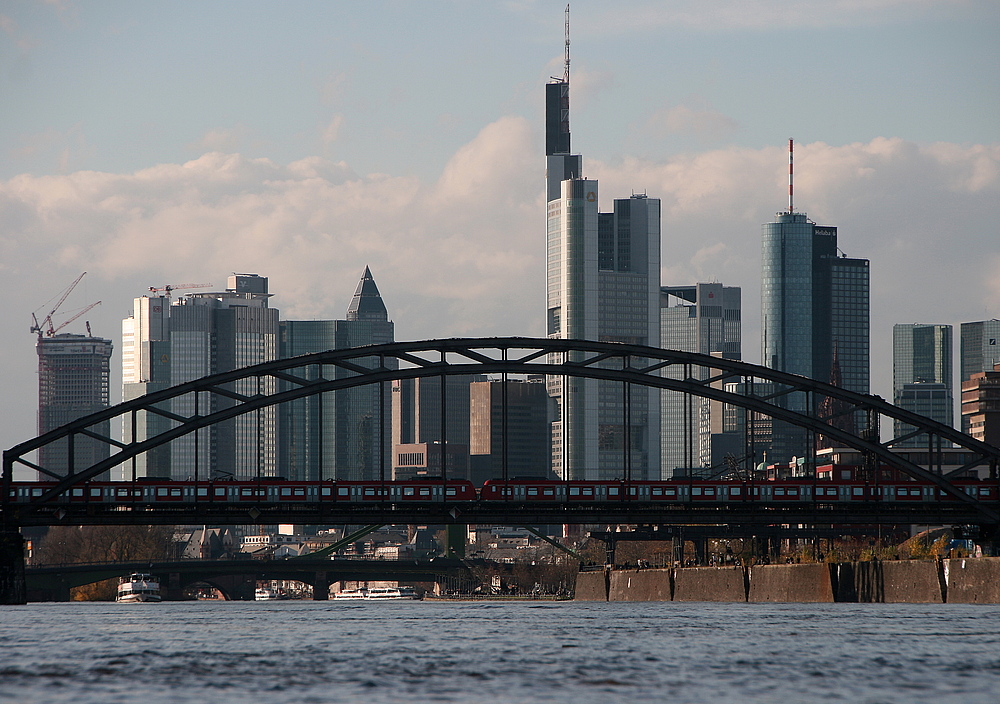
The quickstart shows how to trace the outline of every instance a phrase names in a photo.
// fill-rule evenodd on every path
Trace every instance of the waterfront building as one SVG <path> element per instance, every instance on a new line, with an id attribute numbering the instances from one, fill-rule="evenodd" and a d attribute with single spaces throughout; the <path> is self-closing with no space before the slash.
<path id="1" fill-rule="evenodd" d="M 109 408 L 109 379 L 110 359 L 113 348 L 112 341 L 104 338 L 68 333 L 61 333 L 50 336 L 40 336 L 37 342 L 39 395 L 37 425 L 39 436 L 79 418 Z M 38 464 L 47 470 L 61 474 L 82 470 L 110 456 L 110 444 L 90 437 L 76 435 L 71 446 L 66 438 L 41 447 L 38 452 Z M 91 428 L 93 432 L 110 438 L 110 422 L 105 422 Z M 48 478 L 40 473 L 39 479 Z"/>
<path id="2" fill-rule="evenodd" d="M 612 212 L 599 212 L 598 182 L 582 176 L 582 156 L 571 153 L 569 122 L 569 62 L 568 38 L 565 75 L 546 84 L 547 301 L 546 306 L 547 333 L 549 337 L 659 346 L 660 200 L 641 194 L 614 200 Z M 551 403 L 551 459 L 553 472 L 563 479 L 610 479 L 628 475 L 634 478 L 660 477 L 660 412 L 658 391 L 637 387 L 628 392 L 630 412 L 625 418 L 626 393 L 620 384 L 577 377 L 550 377 L 547 382 Z"/>
<path id="3" fill-rule="evenodd" d="M 962 382 L 961 409 L 963 420 L 963 427 L 969 428 L 966 432 L 976 439 L 996 447 L 1000 447 L 1000 364 L 995 364 L 993 369 L 972 374 L 971 378 Z"/>
<path id="4" fill-rule="evenodd" d="M 700 283 L 687 286 L 665 286 L 661 288 L 660 307 L 661 345 L 665 349 L 693 352 L 734 360 L 741 360 L 741 289 L 716 283 Z M 727 456 L 743 456 L 743 437 L 735 431 L 725 432 L 722 403 L 673 391 L 662 391 L 661 396 L 661 437 L 662 479 L 687 474 L 694 468 L 708 468 L 723 464 Z M 689 374 L 682 367 L 664 369 L 663 375 L 679 379 Z M 689 371 L 701 378 L 708 378 L 708 369 L 693 369 Z"/>
<path id="5" fill-rule="evenodd" d="M 846 389 L 865 394 L 869 393 L 869 263 L 867 259 L 848 258 L 839 251 L 837 227 L 818 225 L 793 207 L 790 187 L 788 210 L 776 214 L 775 220 L 762 226 L 762 271 L 761 294 L 762 333 L 762 362 L 764 366 L 826 382 L 833 376 L 834 349 L 838 355 L 840 384 Z M 801 429 L 775 421 L 772 454 L 774 461 L 786 461 L 789 457 L 807 452 L 807 436 Z M 795 393 L 784 400 L 788 408 L 801 412 L 814 412 L 818 409 L 806 409 L 804 396 Z"/>
<path id="6" fill-rule="evenodd" d="M 954 415 L 954 402 L 952 390 L 952 325 L 898 324 L 893 326 L 893 401 L 895 405 L 945 424 L 952 427 Z M 927 436 L 922 434 L 897 442 L 894 447 L 927 447 Z M 912 431 L 913 427 L 896 420 L 894 424 L 894 436 L 899 437 Z"/>
<path id="7" fill-rule="evenodd" d="M 989 320 L 964 323 L 960 324 L 960 382 L 970 380 L 973 375 L 982 372 L 992 372 L 995 364 L 1000 363 L 1000 320 L 993 319 Z M 962 431 L 969 434 L 969 416 L 962 412 Z"/>

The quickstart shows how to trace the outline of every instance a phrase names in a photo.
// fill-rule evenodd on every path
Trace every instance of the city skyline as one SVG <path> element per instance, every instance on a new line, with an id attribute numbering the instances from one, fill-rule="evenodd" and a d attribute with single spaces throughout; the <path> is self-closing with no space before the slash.
<path id="1" fill-rule="evenodd" d="M 4 397 L 4 448 L 35 434 L 25 415 L 37 393 L 29 315 L 83 270 L 91 272 L 67 303 L 68 310 L 102 298 L 104 305 L 88 314 L 95 335 L 114 339 L 131 300 L 151 286 L 215 280 L 220 271 L 266 271 L 285 315 L 299 319 L 339 317 L 364 264 L 375 266 L 383 294 L 393 300 L 398 339 L 506 334 L 543 335 L 544 246 L 536 235 L 545 200 L 538 175 L 542 127 L 539 85 L 561 68 L 562 5 L 481 9 L 453 8 L 433 32 L 445 49 L 447 71 L 434 71 L 413 9 L 396 7 L 377 42 L 370 20 L 387 9 L 378 3 L 326 25 L 332 34 L 355 31 L 354 41 L 317 55 L 321 40 L 307 24 L 323 12 L 314 4 L 270 30 L 274 42 L 298 28 L 304 41 L 266 71 L 251 71 L 256 83 L 223 80 L 238 67 L 217 58 L 267 26 L 267 10 L 225 17 L 235 23 L 207 53 L 199 31 L 148 7 L 15 6 L 1 26 L 6 102 L 0 142 L 7 158 L 0 179 L 0 225 L 4 234 L 4 326 L 13 332 L 0 357 L 9 379 Z M 764 3 L 758 18 L 743 18 L 735 2 L 703 11 L 688 4 L 626 4 L 615 17 L 594 3 L 574 3 L 574 131 L 585 136 L 586 172 L 610 197 L 644 192 L 663 200 L 662 281 L 722 281 L 742 287 L 746 302 L 758 299 L 759 226 L 783 205 L 784 139 L 797 139 L 797 204 L 817 222 L 838 224 L 850 255 L 872 261 L 872 392 L 888 397 L 892 324 L 929 319 L 951 324 L 1000 317 L 1000 258 L 995 241 L 1000 174 L 994 56 L 986 51 L 998 25 L 997 11 L 983 4 L 895 3 L 856 13 L 835 4 L 802 12 L 810 3 Z M 412 63 L 387 72 L 385 49 L 400 41 Z M 91 46 L 104 48 L 63 77 L 57 69 Z M 745 306 L 744 338 L 758 339 L 759 310 Z M 845 48 L 822 59 L 803 49 L 815 41 Z M 219 28 L 221 9 L 184 21 Z M 133 74 L 99 69 L 107 62 L 136 66 Z M 479 72 L 464 70 L 472 55 L 484 58 Z M 171 110 L 155 120 L 147 110 L 165 106 Z M 190 39 L 168 46 L 156 42 L 170 36 Z M 163 89 L 155 101 L 143 82 Z M 760 361 L 750 343 L 744 358 Z"/>

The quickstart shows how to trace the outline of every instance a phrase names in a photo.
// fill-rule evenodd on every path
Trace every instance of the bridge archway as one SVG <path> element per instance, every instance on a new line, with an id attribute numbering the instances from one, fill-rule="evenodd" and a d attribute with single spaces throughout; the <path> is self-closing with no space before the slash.
<path id="1" fill-rule="evenodd" d="M 58 480 L 56 486 L 38 498 L 38 504 L 155 448 L 200 429 L 271 406 L 327 392 L 402 379 L 479 374 L 543 375 L 590 378 L 671 390 L 733 405 L 822 435 L 897 468 L 913 477 L 934 483 L 944 491 L 969 504 L 975 504 L 988 520 L 997 522 L 997 513 L 953 486 L 947 479 L 889 451 L 893 444 L 918 433 L 965 449 L 971 459 L 948 476 L 985 464 L 995 471 L 1000 451 L 954 429 L 888 403 L 879 397 L 859 394 L 818 381 L 743 362 L 686 352 L 618 343 L 519 337 L 447 339 L 396 343 L 330 351 L 278 360 L 210 376 L 136 398 L 80 419 L 3 452 L 3 483 L 11 483 L 14 464 L 25 466 Z M 30 461 L 27 456 L 45 444 L 87 436 L 109 444 L 111 456 L 68 475 Z M 790 409 L 786 399 L 803 394 L 811 399 L 807 407 L 815 407 L 822 398 L 838 401 L 842 413 L 862 413 L 868 420 L 868 432 L 856 436 L 826 420 Z M 100 431 L 103 423 L 133 419 L 141 412 L 167 417 L 177 425 L 153 438 L 123 443 Z M 182 415 L 163 409 L 170 401 L 188 395 L 222 397 L 236 404 L 211 413 Z M 900 421 L 914 428 L 910 433 L 884 442 L 877 436 L 881 418 Z M 751 393 L 744 395 L 718 388 L 720 382 L 739 381 Z M 753 391 L 761 381 L 772 383 L 777 390 L 766 396 L 756 396 Z M 255 380 L 256 394 L 235 392 L 235 383 Z M 662 374 L 670 368 L 699 371 L 677 379 Z M 325 378 L 325 369 L 340 369 L 349 376 Z M 9 494 L 5 487 L 3 499 L 7 503 Z"/>

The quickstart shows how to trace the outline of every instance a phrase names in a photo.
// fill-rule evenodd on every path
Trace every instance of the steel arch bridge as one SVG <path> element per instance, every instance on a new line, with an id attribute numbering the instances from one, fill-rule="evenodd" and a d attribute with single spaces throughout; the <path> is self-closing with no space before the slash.
<path id="1" fill-rule="evenodd" d="M 3 452 L 4 515 L 10 516 L 7 506 L 14 465 L 30 468 L 57 481 L 56 485 L 31 503 L 34 507 L 55 498 L 74 485 L 94 478 L 148 451 L 193 432 L 251 412 L 317 394 L 404 379 L 481 374 L 541 375 L 588 378 L 669 390 L 722 402 L 825 436 L 880 463 L 890 464 L 911 477 L 933 483 L 972 509 L 988 524 L 1000 523 L 998 511 L 955 487 L 948 478 L 987 464 L 995 477 L 1000 451 L 939 422 L 899 408 L 876 396 L 858 394 L 818 381 L 748 363 L 693 353 L 620 343 L 521 337 L 463 338 L 392 343 L 323 352 L 268 362 L 206 377 L 146 395 L 87 416 Z M 109 457 L 72 473 L 55 471 L 30 460 L 28 455 L 52 442 L 67 441 L 71 466 L 74 440 L 86 437 L 105 443 L 112 449 Z M 968 462 L 945 475 L 932 472 L 890 451 L 891 445 L 918 434 L 927 434 L 930 450 L 949 442 L 967 451 Z M 102 425 L 116 420 L 134 423 L 140 413 L 160 415 L 175 423 L 174 427 L 144 441 L 121 442 L 101 431 Z M 868 420 L 860 436 L 836 426 L 835 418 L 824 419 L 791 407 L 816 409 L 824 398 L 838 402 L 838 414 L 860 413 Z M 880 418 L 901 421 L 913 430 L 884 442 L 879 437 Z M 185 395 L 195 399 L 195 413 L 185 416 L 160 407 Z M 198 414 L 199 398 L 222 398 L 233 405 L 205 414 Z M 233 390 L 237 382 L 256 382 L 257 393 L 247 394 Z M 731 381 L 742 382 L 747 394 L 728 392 L 719 385 Z M 770 382 L 774 391 L 766 395 L 754 395 L 759 382 Z M 788 402 L 798 396 L 801 403 Z"/>

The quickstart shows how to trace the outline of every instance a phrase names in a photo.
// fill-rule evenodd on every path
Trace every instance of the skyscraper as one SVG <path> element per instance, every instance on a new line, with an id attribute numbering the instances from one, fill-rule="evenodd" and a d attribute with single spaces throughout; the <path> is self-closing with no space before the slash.
<path id="1" fill-rule="evenodd" d="M 971 379 L 974 374 L 985 372 L 993 372 L 995 364 L 1000 363 L 1000 320 L 992 319 L 991 320 L 963 323 L 960 327 L 960 380 L 964 382 Z M 962 430 L 966 433 L 970 433 L 969 414 L 962 413 Z"/>
<path id="2" fill-rule="evenodd" d="M 790 185 L 788 210 L 777 214 L 774 222 L 764 224 L 762 230 L 762 281 L 761 285 L 762 341 L 762 362 L 764 366 L 826 382 L 831 380 L 835 348 L 839 358 L 839 374 L 843 388 L 860 393 L 869 393 L 869 261 L 840 255 L 836 227 L 817 225 L 803 213 L 794 211 Z M 773 460 L 782 461 L 805 451 L 806 440 L 803 431 L 775 422 L 772 449 Z M 794 396 L 783 400 L 791 410 L 806 411 L 804 397 Z"/>
<path id="3" fill-rule="evenodd" d="M 565 74 L 546 85 L 547 297 L 547 334 L 554 338 L 628 343 L 657 346 L 659 341 L 660 200 L 640 195 L 615 200 L 612 212 L 600 213 L 598 207 L 598 181 L 582 178 L 582 156 L 570 153 L 569 111 L 569 60 L 568 36 Z M 633 478 L 660 476 L 659 417 L 659 392 L 641 387 L 631 390 L 629 418 L 625 417 L 622 385 L 581 378 L 550 377 L 547 383 L 552 403 L 552 467 L 558 476 L 568 479 L 620 478 L 629 466 Z"/>
<path id="4" fill-rule="evenodd" d="M 109 362 L 113 347 L 111 340 L 85 335 L 62 333 L 47 337 L 40 335 L 36 345 L 39 381 L 38 431 L 40 435 L 79 418 L 109 407 Z M 62 473 L 77 472 L 110 456 L 110 444 L 77 434 L 71 447 L 66 438 L 39 448 L 38 464 L 47 470 Z M 110 438 L 110 422 L 105 422 L 91 429 Z"/>
<path id="5" fill-rule="evenodd" d="M 502 477 L 505 465 L 508 477 L 525 476 L 547 476 L 549 466 L 549 434 L 547 424 L 547 396 L 545 386 L 537 380 L 490 380 L 474 382 L 470 386 L 470 456 L 472 480 L 478 485 L 487 479 Z"/>
<path id="6" fill-rule="evenodd" d="M 924 415 L 949 426 L 953 425 L 954 403 L 952 388 L 952 325 L 895 324 L 893 328 L 893 403 L 902 408 Z M 927 447 L 926 435 L 912 437 L 897 443 L 894 447 Z M 894 435 L 898 437 L 911 431 L 913 427 L 894 420 Z"/>
<path id="7" fill-rule="evenodd" d="M 232 274 L 224 291 L 187 294 L 172 304 L 168 296 L 143 296 L 134 300 L 132 315 L 123 320 L 123 399 L 129 400 L 154 391 L 210 375 L 277 359 L 278 310 L 269 307 L 268 279 L 255 274 Z M 119 468 L 121 477 L 142 476 L 251 478 L 277 475 L 277 409 L 270 407 L 195 431 L 136 458 L 135 463 Z M 167 410 L 181 416 L 206 415 L 236 404 L 215 394 L 189 394 L 172 400 Z M 122 429 L 125 441 L 149 439 L 172 427 L 173 421 L 155 413 L 143 412 L 137 414 L 134 434 L 130 418 Z M 234 382 L 232 391 L 250 396 L 273 391 L 274 380 L 248 380 Z"/>
<path id="8" fill-rule="evenodd" d="M 661 343 L 663 348 L 720 356 L 725 359 L 741 360 L 741 289 L 716 283 L 700 283 L 693 286 L 662 286 L 660 299 Z M 673 477 L 678 469 L 717 466 L 728 454 L 743 455 L 742 436 L 736 433 L 724 433 L 722 404 L 679 392 L 663 391 L 661 395 L 661 417 L 662 421 L 661 448 L 663 478 Z M 662 374 L 683 379 L 685 371 L 679 368 L 667 368 Z M 708 378 L 708 370 L 702 369 L 697 372 Z"/>

